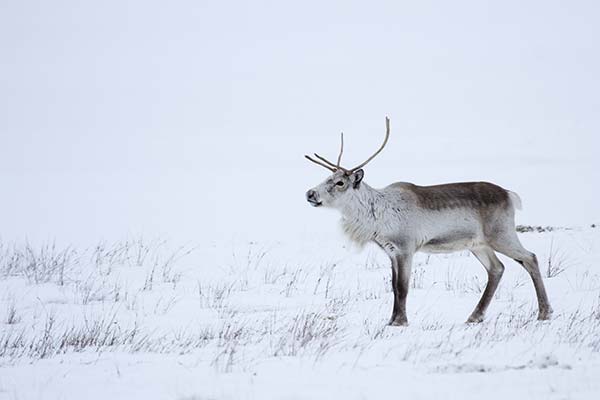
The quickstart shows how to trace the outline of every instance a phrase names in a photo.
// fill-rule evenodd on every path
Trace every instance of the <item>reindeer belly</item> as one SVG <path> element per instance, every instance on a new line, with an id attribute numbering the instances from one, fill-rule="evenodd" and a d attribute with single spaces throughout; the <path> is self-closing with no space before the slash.
<path id="1" fill-rule="evenodd" d="M 430 239 L 422 245 L 419 251 L 427 253 L 447 253 L 469 249 L 480 246 L 481 242 L 475 233 L 471 231 L 452 231 L 441 234 Z"/>
<path id="2" fill-rule="evenodd" d="M 465 210 L 457 212 L 455 211 L 440 215 L 436 221 L 437 225 L 426 227 L 424 234 L 419 251 L 429 253 L 446 253 L 470 249 L 481 246 L 484 241 L 480 222 L 474 213 Z"/>

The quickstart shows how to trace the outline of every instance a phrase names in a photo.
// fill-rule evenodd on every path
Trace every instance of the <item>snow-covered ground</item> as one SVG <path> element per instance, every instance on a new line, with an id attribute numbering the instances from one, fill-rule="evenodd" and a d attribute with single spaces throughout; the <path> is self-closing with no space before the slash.
<path id="1" fill-rule="evenodd" d="M 405 398 L 537 398 L 542 399 L 595 398 L 600 389 L 600 229 L 591 226 L 520 233 L 524 246 L 537 253 L 555 314 L 550 322 L 537 322 L 535 296 L 531 281 L 521 266 L 502 257 L 507 270 L 484 322 L 473 326 L 463 323 L 478 300 L 485 282 L 485 271 L 469 253 L 419 256 L 415 261 L 408 303 L 409 327 L 386 327 L 391 310 L 390 270 L 387 259 L 376 248 L 354 249 L 341 240 L 316 238 L 295 242 L 232 242 L 210 246 L 178 245 L 155 239 L 138 238 L 80 248 L 2 243 L 0 250 L 0 399 L 282 399 L 376 399 L 393 396 Z"/>

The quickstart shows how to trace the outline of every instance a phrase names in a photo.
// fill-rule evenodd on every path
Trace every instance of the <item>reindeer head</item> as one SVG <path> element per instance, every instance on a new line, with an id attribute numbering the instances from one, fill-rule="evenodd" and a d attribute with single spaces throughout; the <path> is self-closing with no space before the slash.
<path id="1" fill-rule="evenodd" d="M 358 190 L 364 175 L 363 167 L 379 154 L 385 146 L 388 140 L 390 132 L 389 123 L 389 118 L 386 117 L 386 135 L 383 143 L 377 151 L 365 161 L 356 167 L 349 169 L 343 168 L 340 164 L 344 148 L 343 133 L 341 135 L 341 145 L 339 155 L 335 164 L 315 153 L 316 160 L 307 155 L 304 156 L 309 160 L 333 172 L 326 180 L 306 193 L 307 202 L 316 207 L 321 206 L 338 207 L 354 190 Z"/>

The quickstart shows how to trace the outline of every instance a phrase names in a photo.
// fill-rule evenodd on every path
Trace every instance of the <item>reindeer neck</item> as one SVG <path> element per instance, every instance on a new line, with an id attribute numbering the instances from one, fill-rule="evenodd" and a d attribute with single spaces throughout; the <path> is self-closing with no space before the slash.
<path id="1" fill-rule="evenodd" d="M 383 193 L 373 188 L 362 182 L 359 187 L 351 192 L 353 197 L 351 202 L 349 201 L 340 209 L 342 216 L 341 224 L 344 231 L 353 241 L 362 244 L 374 239 L 381 230 L 384 219 L 382 218 L 385 211 L 385 201 Z"/>
<path id="2" fill-rule="evenodd" d="M 375 204 L 379 203 L 381 201 L 382 193 L 363 182 L 360 185 L 357 189 L 351 191 L 352 201 L 347 202 L 340 210 L 344 218 L 350 219 L 354 219 L 358 218 L 363 219 L 371 214 Z"/>

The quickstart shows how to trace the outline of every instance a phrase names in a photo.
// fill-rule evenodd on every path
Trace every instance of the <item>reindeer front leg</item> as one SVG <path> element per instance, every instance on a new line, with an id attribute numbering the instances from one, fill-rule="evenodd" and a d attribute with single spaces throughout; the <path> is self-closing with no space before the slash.
<path id="1" fill-rule="evenodd" d="M 391 261 L 392 271 L 392 287 L 394 295 L 394 301 L 392 315 L 388 325 L 395 326 L 406 326 L 408 323 L 406 312 L 406 300 L 408 292 L 412 262 L 413 253 L 392 243 L 385 243 L 380 245 L 389 257 Z"/>
<path id="2" fill-rule="evenodd" d="M 392 259 L 392 283 L 394 294 L 394 303 L 392 315 L 389 325 L 394 326 L 406 326 L 408 323 L 406 312 L 406 300 L 408 292 L 412 262 L 412 255 L 406 254 L 398 254 L 390 258 Z"/>

